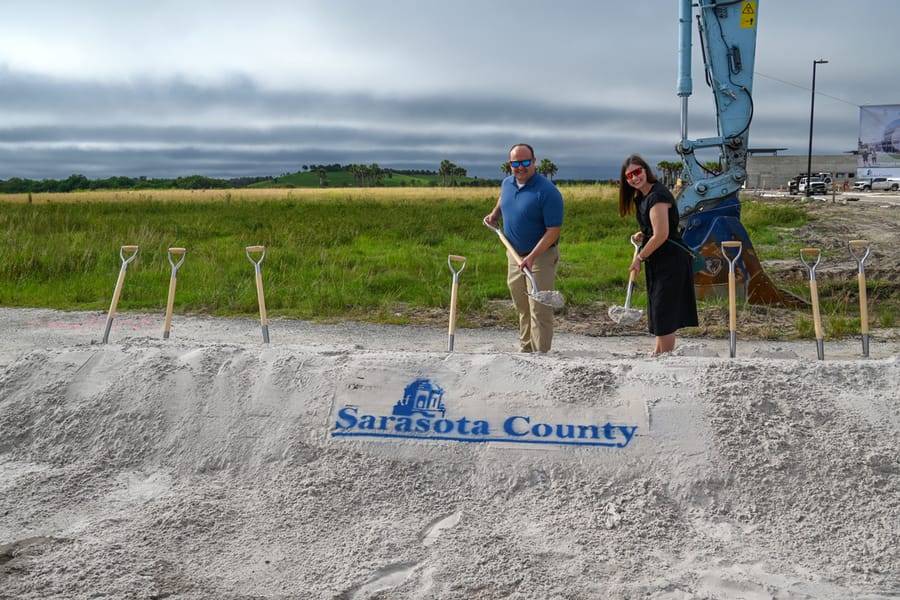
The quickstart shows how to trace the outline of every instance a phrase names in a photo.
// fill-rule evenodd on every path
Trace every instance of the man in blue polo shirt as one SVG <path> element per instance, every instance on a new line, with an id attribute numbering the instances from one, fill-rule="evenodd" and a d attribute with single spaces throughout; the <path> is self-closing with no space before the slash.
<path id="1" fill-rule="evenodd" d="M 499 200 L 487 219 L 496 228 L 502 216 L 504 234 L 523 260 L 518 264 L 508 253 L 508 286 L 515 306 L 519 314 L 520 334 L 520 351 L 525 352 L 546 352 L 550 350 L 553 334 L 553 308 L 535 301 L 528 295 L 529 282 L 521 270 L 528 267 L 541 291 L 555 290 L 555 278 L 559 255 L 558 242 L 563 221 L 563 201 L 561 193 L 551 181 L 537 172 L 533 148 L 527 144 L 516 144 L 510 149 L 509 157 L 512 174 L 503 180 Z"/>

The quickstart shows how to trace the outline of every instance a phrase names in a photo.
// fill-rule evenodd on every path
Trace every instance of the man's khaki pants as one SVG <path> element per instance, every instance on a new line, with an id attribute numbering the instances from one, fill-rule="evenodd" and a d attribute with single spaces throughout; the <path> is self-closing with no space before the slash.
<path id="1" fill-rule="evenodd" d="M 546 352 L 550 350 L 553 336 L 553 308 L 535 301 L 527 293 L 533 292 L 531 284 L 526 275 L 520 270 L 515 260 L 507 252 L 508 262 L 508 277 L 507 281 L 513 302 L 519 314 L 520 338 L 520 352 Z M 550 291 L 554 289 L 559 253 L 558 246 L 553 246 L 535 260 L 532 272 L 540 291 Z"/>

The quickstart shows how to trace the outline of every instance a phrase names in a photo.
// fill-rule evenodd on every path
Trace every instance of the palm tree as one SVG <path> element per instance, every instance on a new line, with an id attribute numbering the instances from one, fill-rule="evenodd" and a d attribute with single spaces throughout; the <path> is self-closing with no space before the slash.
<path id="1" fill-rule="evenodd" d="M 669 186 L 669 177 L 670 161 L 661 161 L 657 163 L 656 167 L 659 174 L 662 178 L 664 185 Z"/>
<path id="2" fill-rule="evenodd" d="M 558 168 L 551 160 L 547 158 L 543 158 L 540 164 L 536 170 L 546 177 L 551 179 L 558 172 Z"/>
<path id="3" fill-rule="evenodd" d="M 348 171 L 354 179 L 355 183 L 362 188 L 364 182 L 361 175 L 360 170 L 361 165 L 355 164 L 350 164 L 346 166 Z"/>
<path id="4" fill-rule="evenodd" d="M 681 161 L 660 161 L 657 165 L 657 169 L 662 176 L 663 184 L 669 187 L 675 184 L 682 169 L 683 165 Z"/>
<path id="5" fill-rule="evenodd" d="M 467 171 L 465 168 L 453 165 L 453 169 L 451 173 L 451 185 L 454 186 L 457 184 L 456 181 L 457 177 L 466 177 Z"/>
<path id="6" fill-rule="evenodd" d="M 442 179 L 441 185 L 446 186 L 447 177 L 452 175 L 452 172 L 455 166 L 450 160 L 444 159 L 440 164 L 438 172 Z"/>
<path id="7" fill-rule="evenodd" d="M 501 172 L 506 176 L 508 176 L 512 174 L 512 170 L 509 161 L 502 163 L 500 167 Z"/>
<path id="8" fill-rule="evenodd" d="M 364 168 L 368 177 L 368 181 L 369 185 L 373 186 L 377 186 L 381 183 L 383 176 L 384 172 L 377 163 L 372 163 L 372 164 Z"/>

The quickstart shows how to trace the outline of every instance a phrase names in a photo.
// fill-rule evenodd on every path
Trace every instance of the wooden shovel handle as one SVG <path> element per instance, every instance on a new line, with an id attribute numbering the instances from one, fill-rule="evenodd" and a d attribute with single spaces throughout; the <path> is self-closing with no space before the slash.
<path id="1" fill-rule="evenodd" d="M 455 278 L 452 283 L 451 292 L 449 324 L 448 335 L 453 336 L 456 330 L 457 318 L 458 288 L 458 282 Z"/>
<path id="2" fill-rule="evenodd" d="M 819 305 L 819 300 L 817 286 L 817 281 L 814 279 L 810 279 L 810 285 L 811 299 L 813 314 L 816 339 L 821 341 L 824 337 L 820 312 Z"/>
<path id="3" fill-rule="evenodd" d="M 869 244 L 868 240 L 849 240 L 848 244 L 851 254 L 855 260 L 859 261 L 860 267 L 857 275 L 858 281 L 860 311 L 861 333 L 868 334 L 867 294 L 866 291 L 866 283 L 865 276 L 862 264 L 869 252 Z M 865 250 L 865 253 L 861 257 L 856 254 L 856 250 Z"/>
<path id="4" fill-rule="evenodd" d="M 167 299 L 167 303 L 164 326 L 164 334 L 168 333 L 170 330 L 172 319 L 174 303 L 175 292 L 177 280 L 176 276 L 173 275 L 170 279 L 170 284 Z"/>
<path id="5" fill-rule="evenodd" d="M 728 274 L 729 313 L 729 327 L 732 332 L 736 331 L 736 276 L 733 270 L 730 270 Z"/>
<path id="6" fill-rule="evenodd" d="M 119 272 L 114 292 L 108 312 L 108 321 L 111 321 L 114 317 L 116 313 L 117 307 L 121 294 L 126 272 L 123 267 Z"/>
<path id="7" fill-rule="evenodd" d="M 448 263 L 453 262 L 460 262 L 464 264 L 457 270 L 450 265 L 454 274 L 452 282 L 450 306 L 449 327 L 448 333 L 451 337 L 455 334 L 457 319 L 458 289 L 458 276 L 465 266 L 466 258 L 459 255 L 448 255 Z"/>
<path id="8" fill-rule="evenodd" d="M 866 334 L 868 333 L 867 296 L 865 275 L 862 271 L 857 274 L 858 280 L 860 311 L 861 333 Z"/>
<path id="9" fill-rule="evenodd" d="M 729 327 L 731 332 L 736 332 L 736 275 L 734 271 L 734 263 L 740 254 L 742 247 L 742 242 L 735 240 L 727 240 L 720 243 L 724 255 L 726 248 L 731 249 L 739 249 L 737 254 L 732 260 L 726 253 L 725 258 L 729 260 L 728 286 L 729 304 Z"/>
<path id="10" fill-rule="evenodd" d="M 260 322 L 264 328 L 267 324 L 266 306 L 264 296 L 262 276 L 260 272 L 256 272 L 256 283 L 260 315 Z"/>
<path id="11" fill-rule="evenodd" d="M 516 251 L 508 240 L 502 232 L 498 231 L 497 234 L 500 239 L 508 251 L 517 263 L 520 264 L 523 262 L 521 257 Z"/>

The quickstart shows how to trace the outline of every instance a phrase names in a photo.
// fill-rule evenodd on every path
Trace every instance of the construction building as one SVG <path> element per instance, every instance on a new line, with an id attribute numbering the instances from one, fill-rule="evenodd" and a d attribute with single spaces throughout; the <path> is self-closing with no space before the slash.
<path id="1" fill-rule="evenodd" d="M 793 177 L 806 173 L 809 159 L 808 155 L 777 155 L 777 151 L 785 149 L 750 150 L 747 167 L 748 175 L 745 187 L 751 189 L 787 190 L 788 181 Z M 845 183 L 852 184 L 857 175 L 858 157 L 854 152 L 837 155 L 813 155 L 811 162 L 811 173 L 827 172 L 831 174 L 834 182 L 841 185 Z"/>

